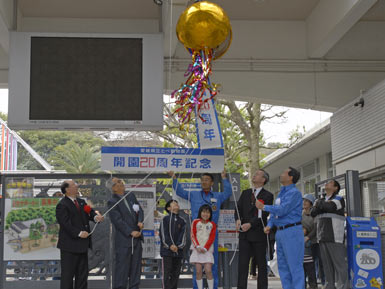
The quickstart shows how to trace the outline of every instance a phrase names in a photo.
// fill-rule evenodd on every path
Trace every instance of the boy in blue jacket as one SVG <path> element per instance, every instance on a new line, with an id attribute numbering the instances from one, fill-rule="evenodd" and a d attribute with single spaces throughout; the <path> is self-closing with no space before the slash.
<path id="1" fill-rule="evenodd" d="M 183 254 L 183 249 L 186 244 L 186 222 L 179 215 L 179 206 L 177 200 L 171 200 L 166 203 L 165 209 L 169 215 L 165 216 L 162 220 L 160 228 L 160 239 L 161 241 L 160 254 L 163 259 L 163 288 L 172 289 L 176 289 L 178 284 L 179 277 L 181 269 Z"/>

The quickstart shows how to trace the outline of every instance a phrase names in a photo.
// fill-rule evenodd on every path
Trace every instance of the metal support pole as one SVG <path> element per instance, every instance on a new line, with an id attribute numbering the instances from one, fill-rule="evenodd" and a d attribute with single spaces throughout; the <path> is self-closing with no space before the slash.
<path id="1" fill-rule="evenodd" d="M 359 178 L 359 173 L 358 171 L 348 170 L 346 173 L 345 181 L 346 191 L 346 196 L 347 214 L 350 216 L 362 216 L 361 196 L 361 192 Z"/>

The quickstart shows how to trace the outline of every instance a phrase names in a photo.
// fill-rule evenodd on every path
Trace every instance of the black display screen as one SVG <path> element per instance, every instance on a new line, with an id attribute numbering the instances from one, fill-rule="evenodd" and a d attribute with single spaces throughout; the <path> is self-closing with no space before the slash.
<path id="1" fill-rule="evenodd" d="M 119 120 L 142 121 L 142 50 L 143 44 L 141 38 L 89 38 L 67 37 L 32 37 L 31 44 L 30 105 L 30 120 Z"/>

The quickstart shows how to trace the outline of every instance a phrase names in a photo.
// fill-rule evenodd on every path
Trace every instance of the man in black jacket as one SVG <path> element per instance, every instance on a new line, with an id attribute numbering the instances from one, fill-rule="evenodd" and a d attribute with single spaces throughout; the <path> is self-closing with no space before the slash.
<path id="1" fill-rule="evenodd" d="M 143 211 L 133 192 L 130 192 L 126 197 L 124 183 L 121 179 L 113 178 L 107 181 L 106 186 L 114 193 L 108 203 L 108 207 L 111 208 L 117 204 L 109 213 L 110 219 L 115 229 L 115 264 L 113 274 L 113 289 L 126 289 L 129 282 L 129 289 L 139 289 L 142 258 L 142 244 L 143 238 L 141 232 L 143 225 L 144 216 Z"/>
<path id="2" fill-rule="evenodd" d="M 84 200 L 77 197 L 78 193 L 78 186 L 73 180 L 62 182 L 61 190 L 65 197 L 56 205 L 56 217 L 60 226 L 58 243 L 57 246 L 60 250 L 61 262 L 61 272 L 60 289 L 86 289 L 88 276 L 88 248 L 91 248 L 91 239 L 89 235 L 90 230 L 89 221 L 100 222 L 104 220 L 104 217 L 98 214 L 86 204 Z M 73 279 L 75 276 L 75 287 L 73 287 Z"/>
<path id="3" fill-rule="evenodd" d="M 347 250 L 344 244 L 345 239 L 344 235 L 345 231 L 344 222 L 345 224 L 345 218 L 344 214 L 345 210 L 345 202 L 343 197 L 338 195 L 340 188 L 340 184 L 334 179 L 328 182 L 325 186 L 326 196 L 316 201 L 311 211 L 311 215 L 316 218 L 317 230 L 317 240 L 320 246 L 321 258 L 325 275 L 325 289 L 349 289 L 347 258 Z M 335 285 L 335 280 L 337 283 L 337 288 Z"/>
<path id="4" fill-rule="evenodd" d="M 162 220 L 160 228 L 160 238 L 161 242 L 160 249 L 160 254 L 163 259 L 163 289 L 177 289 L 178 282 L 183 258 L 183 249 L 186 244 L 186 223 L 184 219 L 179 216 L 179 206 L 177 200 L 171 200 L 166 203 L 165 209 L 169 215 L 164 217 Z"/>
<path id="5" fill-rule="evenodd" d="M 238 285 L 237 289 L 246 289 L 247 287 L 248 269 L 251 256 L 255 258 L 258 268 L 258 289 L 264 289 L 268 288 L 267 271 L 267 261 L 266 256 L 268 237 L 264 232 L 264 228 L 267 224 L 267 219 L 268 213 L 264 211 L 261 211 L 256 208 L 256 200 L 262 201 L 265 205 L 272 205 L 274 197 L 271 193 L 262 187 L 269 181 L 269 174 L 261 169 L 257 170 L 252 179 L 254 188 L 251 188 L 243 191 L 237 203 L 239 218 L 236 210 L 235 215 L 235 219 L 237 223 L 237 228 L 240 228 L 239 241 Z"/>

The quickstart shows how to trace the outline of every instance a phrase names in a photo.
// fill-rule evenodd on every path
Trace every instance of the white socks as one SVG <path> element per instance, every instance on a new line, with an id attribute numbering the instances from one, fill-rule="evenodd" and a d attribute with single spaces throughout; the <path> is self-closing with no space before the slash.
<path id="1" fill-rule="evenodd" d="M 208 287 L 209 289 L 213 289 L 214 287 L 214 279 L 210 280 L 207 279 Z M 197 285 L 198 289 L 203 289 L 203 279 L 199 280 L 196 280 Z"/>
<path id="2" fill-rule="evenodd" d="M 209 289 L 213 289 L 214 287 L 214 279 L 210 280 L 207 279 L 208 287 Z"/>
<path id="3" fill-rule="evenodd" d="M 198 289 L 203 289 L 203 279 L 199 280 L 196 280 L 197 285 Z"/>

